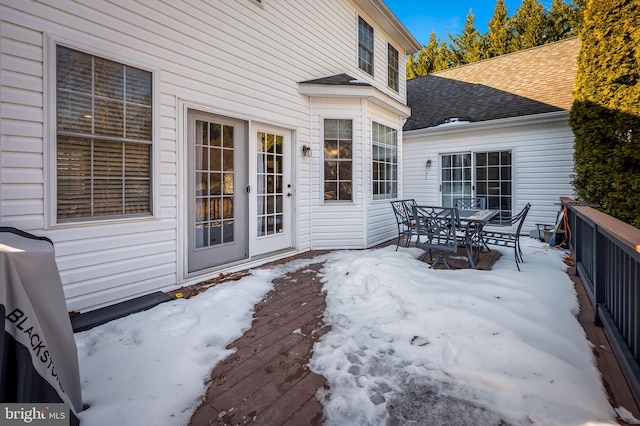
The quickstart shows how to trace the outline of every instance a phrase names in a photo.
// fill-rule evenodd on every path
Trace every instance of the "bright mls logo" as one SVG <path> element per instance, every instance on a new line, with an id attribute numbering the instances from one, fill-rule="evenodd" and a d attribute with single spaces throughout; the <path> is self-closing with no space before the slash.
<path id="1" fill-rule="evenodd" d="M 37 404 L 16 403 L 12 404 L 0 404 L 0 420 L 4 420 L 0 424 L 5 425 L 26 425 L 53 426 L 69 426 L 69 410 L 67 404 Z"/>

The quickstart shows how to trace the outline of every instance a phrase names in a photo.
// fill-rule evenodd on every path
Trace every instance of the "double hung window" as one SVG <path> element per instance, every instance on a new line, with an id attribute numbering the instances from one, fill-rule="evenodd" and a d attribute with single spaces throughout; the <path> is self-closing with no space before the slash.
<path id="1" fill-rule="evenodd" d="M 372 126 L 372 147 L 373 151 L 372 158 L 373 186 L 373 200 L 393 199 L 397 198 L 398 190 L 398 131 L 373 121 Z"/>
<path id="2" fill-rule="evenodd" d="M 144 70 L 95 56 L 62 46 L 56 46 L 56 138 L 57 196 L 57 221 L 62 222 L 119 217 L 151 215 L 151 158 L 152 136 L 152 73 Z"/>
<path id="3" fill-rule="evenodd" d="M 358 60 L 358 64 L 359 68 L 373 76 L 374 41 L 374 36 L 373 27 L 370 25 L 359 16 L 358 25 L 358 39 L 359 43 Z"/>
<path id="4" fill-rule="evenodd" d="M 388 44 L 388 56 L 387 54 L 388 62 L 388 87 L 396 91 L 400 90 L 399 89 L 399 59 L 398 51 L 390 44 Z"/>
<path id="5" fill-rule="evenodd" d="M 353 182 L 352 178 L 353 168 L 353 153 L 352 120 L 344 119 L 324 119 L 324 201 L 353 201 Z"/>

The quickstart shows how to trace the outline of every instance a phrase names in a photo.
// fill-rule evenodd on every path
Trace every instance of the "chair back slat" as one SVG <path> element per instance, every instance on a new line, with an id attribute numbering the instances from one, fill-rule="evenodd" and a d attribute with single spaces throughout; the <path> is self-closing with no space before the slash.
<path id="1" fill-rule="evenodd" d="M 413 214 L 412 210 L 412 206 L 416 204 L 415 199 L 406 199 L 404 200 L 398 200 L 390 202 L 392 206 L 396 219 L 397 223 L 402 224 L 411 219 Z"/>
<path id="2" fill-rule="evenodd" d="M 417 237 L 416 246 L 428 249 L 434 249 L 439 252 L 448 251 L 457 252 L 456 220 L 458 216 L 456 208 L 451 207 L 429 206 L 413 205 L 413 217 L 415 221 Z"/>
<path id="3" fill-rule="evenodd" d="M 454 199 L 454 207 L 464 210 L 469 210 L 478 209 L 482 210 L 486 209 L 486 199 L 483 197 L 461 197 Z"/>

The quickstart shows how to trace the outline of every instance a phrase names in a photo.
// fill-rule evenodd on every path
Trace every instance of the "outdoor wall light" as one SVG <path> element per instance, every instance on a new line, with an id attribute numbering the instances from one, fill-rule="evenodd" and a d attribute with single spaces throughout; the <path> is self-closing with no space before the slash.
<path id="1" fill-rule="evenodd" d="M 309 157 L 311 154 L 311 148 L 307 145 L 302 145 L 301 147 L 302 155 L 305 157 Z"/>
<path id="2" fill-rule="evenodd" d="M 426 167 L 429 168 L 430 168 L 432 164 L 432 160 L 430 159 L 429 158 L 426 162 Z"/>

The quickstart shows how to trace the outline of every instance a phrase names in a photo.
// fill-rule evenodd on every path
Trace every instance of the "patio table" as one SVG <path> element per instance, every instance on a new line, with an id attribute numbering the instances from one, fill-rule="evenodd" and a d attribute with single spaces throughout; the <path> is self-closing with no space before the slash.
<path id="1" fill-rule="evenodd" d="M 476 266 L 473 257 L 473 248 L 477 246 L 479 251 L 486 245 L 482 237 L 483 228 L 489 221 L 499 213 L 499 210 L 468 210 L 458 210 L 460 227 L 464 234 L 465 244 L 467 255 L 471 268 L 475 270 Z"/>

